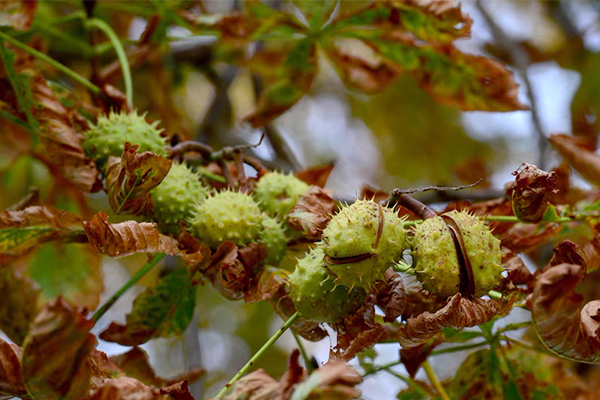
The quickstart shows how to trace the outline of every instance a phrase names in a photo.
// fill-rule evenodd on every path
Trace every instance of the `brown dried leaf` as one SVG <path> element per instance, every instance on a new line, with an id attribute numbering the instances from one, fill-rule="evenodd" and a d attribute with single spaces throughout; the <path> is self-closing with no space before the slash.
<path id="1" fill-rule="evenodd" d="M 332 360 L 315 370 L 308 379 L 298 385 L 293 393 L 307 393 L 309 399 L 320 400 L 343 400 L 358 399 L 362 393 L 355 387 L 363 381 L 362 376 L 345 362 L 341 360 Z M 318 380 L 314 378 L 318 376 Z"/>
<path id="2" fill-rule="evenodd" d="M 394 322 L 399 316 L 403 314 L 406 307 L 406 294 L 404 289 L 404 285 L 402 277 L 391 269 L 388 269 L 385 274 L 385 281 L 377 281 L 377 305 L 381 308 L 385 315 L 384 318 L 384 322 Z"/>
<path id="3" fill-rule="evenodd" d="M 105 353 L 94 349 L 90 355 L 90 362 L 92 374 L 90 382 L 90 390 L 94 392 L 103 386 L 107 384 L 110 380 L 121 377 L 126 376 L 122 369 L 111 361 Z"/>
<path id="4" fill-rule="evenodd" d="M 59 297 L 54 301 L 46 303 L 34 320 L 24 344 L 22 358 L 23 372 L 29 393 L 33 398 L 54 399 L 81 399 L 86 396 L 90 384 L 91 370 L 89 355 L 96 343 L 96 338 L 88 331 L 93 327 L 94 322 L 85 318 L 84 311 L 76 309 Z"/>
<path id="5" fill-rule="evenodd" d="M 99 212 L 90 220 L 83 223 L 86 232 L 91 245 L 102 254 L 115 258 L 122 257 L 137 253 L 158 253 L 163 252 L 167 254 L 180 257 L 189 265 L 197 265 L 203 261 L 209 250 L 197 242 L 198 247 L 188 249 L 174 238 L 160 234 L 154 223 L 130 221 L 114 224 L 109 223 L 107 214 Z"/>
<path id="6" fill-rule="evenodd" d="M 511 250 L 516 253 L 522 252 L 528 250 L 548 241 L 555 236 L 562 230 L 562 226 L 560 224 L 552 223 L 545 224 L 541 226 L 540 225 L 524 223 L 516 223 L 505 234 L 504 232 L 505 237 L 501 239 L 501 245 Z"/>
<path id="7" fill-rule="evenodd" d="M 6 0 L 0 3 L 0 26 L 9 26 L 16 30 L 25 31 L 29 29 L 33 21 L 37 8 L 37 0 Z"/>
<path id="8" fill-rule="evenodd" d="M 581 247 L 577 244 L 573 242 L 568 239 L 565 239 L 556 246 L 553 250 L 553 255 L 548 265 L 545 269 L 554 266 L 561 264 L 574 264 L 582 266 L 587 271 L 587 265 L 583 255 L 583 251 Z"/>
<path id="9" fill-rule="evenodd" d="M 160 394 L 167 395 L 171 398 L 175 400 L 195 400 L 191 394 L 189 389 L 187 380 L 183 380 L 183 381 L 175 383 L 160 389 Z"/>
<path id="10" fill-rule="evenodd" d="M 238 400 L 242 399 L 247 400 L 283 400 L 280 393 L 280 386 L 279 382 L 270 376 L 261 368 L 243 377 L 230 388 L 223 397 L 223 400 Z"/>
<path id="11" fill-rule="evenodd" d="M 537 223 L 541 221 L 549 203 L 549 196 L 556 191 L 556 174 L 553 172 L 548 172 L 541 170 L 534 165 L 523 163 L 519 169 L 512 174 L 516 176 L 512 191 L 512 204 L 515 215 L 522 221 L 526 222 Z"/>
<path id="12" fill-rule="evenodd" d="M 529 300 L 533 321 L 537 332 L 541 339 L 548 348 L 561 356 L 580 361 L 594 362 L 600 358 L 600 341 L 598 337 L 600 326 L 598 322 L 600 315 L 600 300 L 589 301 L 582 309 L 583 296 L 575 292 L 575 288 L 581 281 L 586 273 L 585 268 L 579 265 L 565 263 L 553 266 L 549 268 L 539 275 L 534 284 L 533 292 Z"/>
<path id="13" fill-rule="evenodd" d="M 37 312 L 37 304 L 40 290 L 38 286 L 31 280 L 23 276 L 14 268 L 4 268 L 0 270 L 0 293 L 2 293 L 2 302 L 0 302 L 0 330 L 8 336 L 16 344 L 21 345 L 27 334 L 30 326 L 34 319 Z"/>
<path id="14" fill-rule="evenodd" d="M 324 188 L 329 177 L 335 165 L 332 163 L 320 167 L 316 167 L 296 172 L 296 177 L 308 184 Z"/>
<path id="15" fill-rule="evenodd" d="M 337 344 L 335 348 L 330 350 L 330 359 L 340 359 L 348 361 L 355 357 L 359 353 L 370 348 L 374 345 L 379 342 L 385 332 L 383 326 L 375 321 L 375 304 L 376 300 L 375 295 L 371 294 L 363 306 L 354 313 L 349 315 L 340 322 L 329 325 L 338 332 Z"/>
<path id="16" fill-rule="evenodd" d="M 158 389 L 153 389 L 145 385 L 141 382 L 133 378 L 127 377 L 119 377 L 110 380 L 90 397 L 89 400 L 162 400 L 165 398 L 160 394 Z"/>
<path id="17" fill-rule="evenodd" d="M 267 267 L 259 273 L 252 281 L 249 288 L 245 294 L 244 301 L 248 303 L 253 303 L 267 300 L 271 298 L 279 291 L 281 287 L 289 284 L 287 271 L 277 268 Z"/>
<path id="18" fill-rule="evenodd" d="M 583 138 L 570 136 L 562 134 L 552 134 L 549 139 L 551 144 L 559 153 L 574 168 L 587 180 L 592 184 L 596 186 L 600 186 L 600 155 L 596 154 L 593 148 L 590 150 L 587 139 Z"/>
<path id="19" fill-rule="evenodd" d="M 46 163 L 52 173 L 83 191 L 90 192 L 97 180 L 98 172 L 94 163 L 86 157 L 82 144 L 82 139 L 78 133 L 67 109 L 49 86 L 39 68 L 35 67 L 33 57 L 21 50 L 7 45 L 7 53 L 13 53 L 15 58 L 11 66 L 16 74 L 25 81 L 27 86 L 22 88 L 27 93 L 18 93 L 27 97 L 19 104 L 11 104 L 14 111 L 20 109 L 26 116 L 29 124 L 40 140 L 35 150 L 35 155 Z"/>
<path id="20" fill-rule="evenodd" d="M 523 284 L 528 284 L 532 281 L 534 277 L 527 267 L 522 259 L 516 254 L 507 248 L 503 248 L 503 253 L 502 264 L 508 272 L 508 279 L 516 285 Z"/>
<path id="21" fill-rule="evenodd" d="M 153 204 L 150 191 L 160 184 L 170 170 L 172 161 L 148 151 L 137 155 L 138 145 L 132 145 L 126 141 L 122 158 L 109 157 L 106 180 L 109 200 L 112 209 L 118 214 L 145 214 L 152 210 Z"/>
<path id="22" fill-rule="evenodd" d="M 411 378 L 415 378 L 416 374 L 424 361 L 427 359 L 436 346 L 443 342 L 443 340 L 438 338 L 426 342 L 417 346 L 404 348 L 400 348 L 400 359 Z"/>
<path id="23" fill-rule="evenodd" d="M 600 235 L 596 235 L 591 241 L 585 244 L 582 250 L 585 261 L 587 267 L 590 272 L 600 267 Z"/>
<path id="24" fill-rule="evenodd" d="M 149 362 L 148 356 L 144 350 L 136 346 L 135 345 L 132 349 L 125 353 L 118 355 L 112 356 L 108 359 L 128 376 L 136 379 L 149 386 L 159 387 L 164 386 L 165 381 L 157 377 Z"/>
<path id="25" fill-rule="evenodd" d="M 311 239 L 318 239 L 327 225 L 335 209 L 336 205 L 333 199 L 331 189 L 323 189 L 316 186 L 312 186 L 307 193 L 300 197 L 296 205 L 292 209 L 288 215 L 287 220 L 287 224 L 294 229 L 302 232 Z"/>
<path id="26" fill-rule="evenodd" d="M 27 395 L 27 391 L 25 386 L 25 382 L 21 365 L 21 357 L 22 349 L 15 344 L 9 343 L 0 338 L 0 399 L 4 395 L 19 397 L 23 395 Z"/>
<path id="27" fill-rule="evenodd" d="M 26 208 L 22 211 L 0 211 L 0 266 L 2 261 L 30 252 L 34 248 L 43 243 L 51 241 L 74 242 L 86 242 L 81 219 L 74 214 L 63 210 L 59 210 L 51 206 L 33 206 Z"/>
<path id="28" fill-rule="evenodd" d="M 410 347 L 419 345 L 426 342 L 443 329 L 447 327 L 457 328 L 457 329 L 479 325 L 490 320 L 494 317 L 507 314 L 512 309 L 513 297 L 504 297 L 499 300 L 486 300 L 479 298 L 468 300 L 457 293 L 448 302 L 446 306 L 434 313 L 426 312 L 408 320 L 404 326 L 398 330 L 398 340 L 402 347 Z"/>
<path id="29" fill-rule="evenodd" d="M 240 249 L 232 242 L 226 241 L 220 244 L 215 254 L 212 256 L 210 265 L 204 272 L 205 276 L 212 281 L 215 288 L 225 297 L 231 300 L 239 300 L 245 297 L 250 287 L 250 283 L 254 278 L 254 269 L 266 256 L 266 249 L 263 245 L 252 243 L 247 246 Z"/>

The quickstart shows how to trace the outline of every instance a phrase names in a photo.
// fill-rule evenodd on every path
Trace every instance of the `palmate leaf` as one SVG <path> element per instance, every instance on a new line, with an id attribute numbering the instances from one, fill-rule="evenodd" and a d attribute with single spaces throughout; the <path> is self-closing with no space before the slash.
<path id="1" fill-rule="evenodd" d="M 126 346 L 139 345 L 154 337 L 169 337 L 180 334 L 186 329 L 192 318 L 196 298 L 195 294 L 196 288 L 191 281 L 189 271 L 185 268 L 174 270 L 161 278 L 156 286 L 148 288 L 135 299 L 131 313 L 127 315 L 125 325 L 113 322 L 100 336 L 103 340 L 116 342 Z"/>
<path id="2" fill-rule="evenodd" d="M 401 73 L 410 72 L 421 87 L 430 93 L 437 101 L 455 106 L 463 110 L 507 111 L 527 109 L 518 99 L 518 87 L 510 71 L 497 61 L 484 57 L 462 53 L 451 44 L 455 39 L 469 36 L 472 21 L 453 1 L 413 0 L 407 1 L 391 0 L 379 1 L 351 13 L 343 13 L 329 20 L 337 2 L 293 1 L 306 19 L 306 26 L 289 14 L 271 9 L 257 0 L 245 2 L 246 14 L 224 17 L 210 27 L 221 31 L 221 44 L 234 47 L 236 51 L 225 52 L 230 58 L 224 60 L 237 62 L 249 68 L 260 78 L 262 86 L 257 108 L 247 119 L 255 127 L 264 125 L 290 108 L 308 91 L 317 72 L 316 57 L 321 47 L 348 86 L 370 93 L 382 90 Z M 244 46 L 253 41 L 258 45 L 250 58 L 243 59 Z"/>

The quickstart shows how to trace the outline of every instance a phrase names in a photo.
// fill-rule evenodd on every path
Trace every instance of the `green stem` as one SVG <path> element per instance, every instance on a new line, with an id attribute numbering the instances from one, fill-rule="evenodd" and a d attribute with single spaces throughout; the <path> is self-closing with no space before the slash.
<path id="1" fill-rule="evenodd" d="M 114 48 L 120 63 L 124 79 L 127 104 L 130 109 L 133 110 L 133 88 L 130 68 L 126 53 L 117 35 L 111 27 L 105 21 L 95 18 L 86 21 L 86 27 L 94 27 L 102 31 L 110 40 Z"/>
<path id="2" fill-rule="evenodd" d="M 502 335 L 498 337 L 501 340 L 515 344 L 519 346 L 530 350 L 533 351 L 544 354 L 548 354 L 548 351 L 543 348 L 538 347 L 527 344 L 515 339 L 508 337 L 504 335 Z"/>
<path id="3" fill-rule="evenodd" d="M 248 372 L 248 371 L 264 353 L 268 349 L 275 343 L 296 320 L 299 316 L 298 312 L 295 312 L 283 325 L 254 355 L 238 372 L 225 386 L 215 397 L 214 400 L 219 400 L 233 384 L 239 380 L 242 376 Z"/>
<path id="4" fill-rule="evenodd" d="M 201 176 L 207 179 L 218 182 L 223 183 L 227 183 L 226 178 L 220 175 L 213 173 L 208 170 L 204 168 L 199 168 L 198 171 L 200 172 Z"/>
<path id="5" fill-rule="evenodd" d="M 489 343 L 485 340 L 484 342 L 480 342 L 462 345 L 460 346 L 455 346 L 437 350 L 432 351 L 430 355 L 432 356 L 449 353 L 457 352 L 471 349 L 486 345 Z"/>
<path id="6" fill-rule="evenodd" d="M 77 82 L 81 84 L 97 95 L 101 95 L 102 91 L 99 87 L 90 82 L 86 79 L 69 68 L 51 58 L 45 54 L 37 50 L 32 48 L 0 31 L 0 38 L 10 43 L 16 47 L 47 63 L 56 69 L 64 73 Z"/>
<path id="7" fill-rule="evenodd" d="M 145 275 L 152 270 L 155 265 L 165 257 L 165 253 L 158 253 L 147 263 L 143 266 L 133 275 L 131 277 L 127 283 L 122 287 L 92 315 L 92 321 L 97 322 L 108 310 L 127 290 L 141 279 Z"/>
<path id="8" fill-rule="evenodd" d="M 308 356 L 308 355 L 299 335 L 296 332 L 292 331 L 292 333 L 297 343 L 299 349 L 301 353 L 306 368 L 309 375 L 312 374 L 312 373 L 314 369 L 311 360 Z"/>
<path id="9" fill-rule="evenodd" d="M 497 300 L 502 298 L 502 293 L 499 292 L 494 290 L 490 290 L 487 294 L 491 299 L 495 299 Z"/>
<path id="10" fill-rule="evenodd" d="M 432 385 L 436 390 L 440 396 L 444 400 L 450 400 L 450 398 L 435 374 L 428 361 L 426 359 L 422 365 Z"/>
<path id="11" fill-rule="evenodd" d="M 519 218 L 515 216 L 497 216 L 492 215 L 484 217 L 486 218 L 484 219 L 488 221 L 507 222 L 525 222 L 520 220 L 519 219 Z M 564 223 L 576 221 L 581 218 L 586 216 L 581 216 L 573 218 L 567 217 L 562 217 L 552 221 L 548 221 L 546 222 L 559 223 Z"/>
<path id="12" fill-rule="evenodd" d="M 369 371 L 364 373 L 362 376 L 364 377 L 375 374 L 376 373 L 385 370 L 387 370 L 392 367 L 402 364 L 403 363 L 399 360 L 380 366 L 376 367 Z"/>

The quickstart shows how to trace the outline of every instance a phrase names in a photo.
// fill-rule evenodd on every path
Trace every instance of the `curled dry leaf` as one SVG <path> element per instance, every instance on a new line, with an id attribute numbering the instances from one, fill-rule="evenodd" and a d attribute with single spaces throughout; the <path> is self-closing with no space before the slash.
<path id="1" fill-rule="evenodd" d="M 29 395 L 34 398 L 53 399 L 81 399 L 85 397 L 90 386 L 91 370 L 89 356 L 96 343 L 96 338 L 88 331 L 93 327 L 94 322 L 85 318 L 84 312 L 75 308 L 59 297 L 54 301 L 46 303 L 36 317 L 25 340 L 23 349 L 22 360 L 23 372 Z"/>
<path id="2" fill-rule="evenodd" d="M 385 332 L 383 326 L 375 321 L 375 306 L 376 299 L 375 295 L 371 294 L 363 306 L 354 313 L 349 315 L 340 322 L 329 325 L 338 332 L 337 343 L 336 347 L 330 350 L 330 359 L 340 359 L 348 361 L 355 357 L 359 353 L 370 348 L 377 343 L 381 339 Z"/>
<path id="3" fill-rule="evenodd" d="M 269 267 L 265 267 L 252 281 L 249 288 L 244 297 L 245 302 L 249 303 L 253 303 L 267 300 L 273 297 L 280 289 L 282 287 L 289 284 L 288 277 L 288 273 L 284 270 L 277 268 Z"/>
<path id="4" fill-rule="evenodd" d="M 557 235 L 562 229 L 562 225 L 555 223 L 549 223 L 542 226 L 542 230 L 537 224 L 516 223 L 506 231 L 501 238 L 501 245 L 517 253 L 529 250 L 541 244 L 546 242 Z"/>
<path id="5" fill-rule="evenodd" d="M 409 347 L 400 349 L 400 359 L 411 378 L 415 378 L 416 374 L 424 361 L 427 359 L 436 346 L 444 341 L 436 335 L 433 339 L 417 346 Z"/>
<path id="6" fill-rule="evenodd" d="M 7 342 L 0 338 L 0 399 L 5 395 L 18 397 L 28 394 L 25 386 L 25 382 L 21 365 L 21 357 L 22 349 L 15 344 Z"/>
<path id="7" fill-rule="evenodd" d="M 331 189 L 324 189 L 316 186 L 312 186 L 307 193 L 300 197 L 296 205 L 292 209 L 288 215 L 287 220 L 287 224 L 294 229 L 302 232 L 310 238 L 315 239 L 320 238 L 323 230 L 327 225 L 335 209 L 335 202 L 333 199 Z"/>
<path id="8" fill-rule="evenodd" d="M 196 286 L 192 286 L 189 271 L 185 268 L 180 268 L 170 272 L 166 275 L 161 277 L 156 285 L 148 288 L 134 299 L 132 311 L 126 316 L 126 325 L 114 322 L 104 331 L 100 334 L 100 338 L 127 346 L 132 346 L 142 344 L 154 337 L 170 337 L 183 333 L 192 319 L 196 298 Z"/>
<path id="9" fill-rule="evenodd" d="M 106 178 L 108 196 L 111 207 L 117 214 L 145 214 L 152 210 L 153 204 L 150 191 L 160 184 L 170 170 L 172 161 L 149 151 L 137 154 L 139 145 L 132 145 L 127 141 L 121 158 L 109 157 Z"/>
<path id="10" fill-rule="evenodd" d="M 600 326 L 598 322 L 600 318 L 600 300 L 594 300 L 588 303 L 582 309 L 583 296 L 575 292 L 575 288 L 581 281 L 585 275 L 585 268 L 579 265 L 565 263 L 552 266 L 539 275 L 534 284 L 532 293 L 529 301 L 535 328 L 544 344 L 552 351 L 566 357 L 579 361 L 595 362 L 600 358 L 600 342 L 598 338 Z"/>
<path id="11" fill-rule="evenodd" d="M 513 297 L 504 297 L 499 300 L 486 300 L 479 298 L 469 300 L 456 293 L 448 302 L 446 306 L 434 313 L 425 312 L 415 317 L 409 319 L 404 326 L 399 329 L 398 334 L 398 340 L 402 347 L 410 347 L 419 345 L 426 342 L 443 329 L 447 327 L 458 328 L 470 327 L 482 324 L 492 319 L 493 317 L 507 314 L 511 309 L 513 302 Z"/>
<path id="12" fill-rule="evenodd" d="M 519 169 L 512 174 L 516 176 L 512 191 L 512 204 L 515 215 L 522 221 L 536 223 L 541 221 L 548 206 L 549 202 L 549 196 L 556 191 L 556 174 L 553 172 L 548 172 L 541 170 L 534 165 L 523 163 Z"/>
<path id="13" fill-rule="evenodd" d="M 190 392 L 187 381 L 183 379 L 183 381 L 175 383 L 160 389 L 159 393 L 165 395 L 169 395 L 170 398 L 174 400 L 195 400 Z"/>
<path id="14" fill-rule="evenodd" d="M 137 253 L 164 253 L 182 258 L 189 265 L 196 265 L 202 262 L 209 253 L 208 249 L 197 241 L 194 242 L 194 246 L 190 248 L 173 238 L 160 234 L 154 223 L 130 221 L 114 224 L 108 223 L 108 215 L 103 212 L 98 212 L 91 220 L 83 223 L 89 242 L 98 252 L 115 258 L 122 257 Z"/>
<path id="15" fill-rule="evenodd" d="M 232 386 L 223 397 L 223 400 L 237 400 L 241 399 L 250 400 L 283 400 L 280 394 L 280 387 L 279 382 L 270 376 L 261 368 L 243 377 Z"/>
<path id="16" fill-rule="evenodd" d="M 406 294 L 402 277 L 391 269 L 388 269 L 385 274 L 385 281 L 377 281 L 377 305 L 384 311 L 384 322 L 394 322 L 399 316 L 403 314 L 406 308 Z"/>
<path id="17" fill-rule="evenodd" d="M 355 387 L 363 381 L 362 376 L 345 362 L 341 360 L 332 360 L 317 369 L 304 381 L 297 385 L 294 391 L 294 397 L 298 396 L 299 398 L 319 400 L 345 400 L 358 399 L 361 395 L 361 391 Z"/>
<path id="18" fill-rule="evenodd" d="M 210 265 L 202 272 L 213 284 L 217 291 L 230 300 L 240 300 L 246 296 L 251 284 L 256 280 L 256 270 L 262 260 L 266 257 L 267 253 L 266 249 L 263 245 L 252 243 L 247 246 L 240 248 L 230 241 L 225 241 L 218 247 L 216 252 L 211 258 Z"/>
<path id="19" fill-rule="evenodd" d="M 86 242 L 81 219 L 74 214 L 48 206 L 32 206 L 20 211 L 0 211 L 0 266 L 2 261 L 24 254 L 41 244 L 51 241 L 74 242 Z"/>
<path id="20" fill-rule="evenodd" d="M 583 246 L 582 252 L 588 272 L 595 270 L 600 266 L 600 234 L 595 234 L 594 238 Z M 595 227 L 596 232 L 598 232 L 598 227 Z"/>
<path id="21" fill-rule="evenodd" d="M 2 300 L 0 303 L 0 330 L 8 336 L 11 340 L 21 346 L 37 313 L 37 304 L 40 292 L 39 288 L 33 281 L 26 277 L 21 276 L 20 272 L 13 268 L 4 268 L 0 270 L 0 293 L 2 293 Z"/>
<path id="22" fill-rule="evenodd" d="M 582 266 L 587 272 L 587 264 L 585 259 L 583 255 L 583 251 L 581 247 L 577 244 L 567 239 L 562 241 L 559 245 L 553 248 L 553 255 L 548 265 L 544 270 L 548 269 L 550 267 L 562 264 L 575 264 Z"/>
<path id="23" fill-rule="evenodd" d="M 533 274 L 529 270 L 520 256 L 519 256 L 507 248 L 503 248 L 503 253 L 502 264 L 508 273 L 508 279 L 516 285 L 523 284 L 529 284 L 533 279 Z"/>
<path id="24" fill-rule="evenodd" d="M 15 78 L 11 84 L 19 86 L 17 96 L 11 97 L 9 93 L 0 94 L 1 98 L 9 104 L 17 118 L 22 119 L 24 113 L 31 130 L 37 135 L 39 142 L 34 152 L 35 156 L 45 162 L 53 174 L 66 181 L 83 191 L 90 192 L 97 180 L 98 172 L 94 163 L 86 157 L 82 144 L 82 140 L 72 122 L 68 110 L 52 90 L 38 68 L 34 67 L 34 57 L 19 49 L 14 48 L 7 44 L 6 47 L 0 47 L 0 52 L 10 77 Z"/>
<path id="25" fill-rule="evenodd" d="M 559 153 L 574 168 L 587 180 L 592 184 L 596 186 L 600 186 L 600 156 L 594 152 L 594 149 L 589 147 L 589 141 L 585 138 L 572 136 L 561 134 L 555 134 L 550 136 L 549 140 L 552 145 Z"/>

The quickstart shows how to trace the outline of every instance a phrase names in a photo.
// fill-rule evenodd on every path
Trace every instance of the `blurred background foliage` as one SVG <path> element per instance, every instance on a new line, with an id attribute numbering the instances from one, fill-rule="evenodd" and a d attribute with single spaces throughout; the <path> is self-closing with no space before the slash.
<path id="1" fill-rule="evenodd" d="M 512 69 L 519 84 L 519 99 L 531 109 L 504 113 L 461 111 L 452 106 L 439 103 L 416 83 L 412 75 L 403 74 L 379 93 L 369 95 L 347 88 L 323 53 L 317 53 L 318 73 L 308 92 L 297 104 L 266 126 L 267 140 L 253 152 L 272 169 L 299 170 L 335 163 L 328 185 L 340 199 L 352 199 L 367 185 L 387 191 L 397 187 L 464 185 L 485 177 L 483 183 L 466 195 L 494 198 L 511 178 L 510 173 L 526 161 L 547 169 L 557 165 L 557 158 L 544 142 L 549 133 L 571 133 L 595 141 L 600 125 L 600 3 L 584 1 L 465 1 L 461 2 L 462 11 L 473 18 L 472 37 L 454 42 L 464 52 L 496 57 Z M 207 27 L 221 14 L 244 10 L 244 1 L 231 0 L 179 1 L 95 1 L 94 15 L 108 22 L 122 39 L 132 65 L 136 108 L 156 121 L 178 141 L 193 138 L 217 147 L 257 142 L 262 130 L 252 128 L 242 119 L 256 107 L 260 84 L 246 67 L 229 62 L 238 50 L 234 44 L 221 44 L 217 30 L 190 25 L 178 12 L 183 9 L 204 15 Z M 278 323 L 267 303 L 244 304 L 226 301 L 208 284 L 199 289 L 195 321 L 200 339 L 199 346 L 185 338 L 155 340 L 146 345 L 159 375 L 172 376 L 199 359 L 210 372 L 204 379 L 211 395 L 271 336 Z M 79 20 L 73 16 L 83 13 L 80 1 L 40 1 L 31 29 L 16 35 L 19 40 L 29 43 L 80 74 L 122 88 L 120 70 L 111 46 L 100 33 L 90 39 L 98 47 L 94 51 Z M 33 185 L 39 189 L 41 203 L 72 211 L 88 220 L 96 209 L 109 210 L 105 197 L 70 192 L 54 180 L 44 164 L 29 156 L 21 156 L 19 149 L 28 147 L 29 136 L 0 135 L 0 209 L 4 209 L 22 199 Z M 56 273 L 74 280 L 43 284 L 42 298 L 49 298 L 60 292 L 76 303 L 96 307 L 98 299 L 69 298 L 69 286 L 89 282 L 92 293 L 100 289 L 94 267 L 76 279 L 68 265 L 90 265 L 100 262 L 78 244 L 62 245 L 47 244 L 34 253 L 28 274 L 38 282 L 53 282 Z M 123 274 L 136 269 L 141 263 L 131 258 L 104 262 L 105 295 L 113 292 Z M 272 376 L 280 376 L 286 368 L 286 341 L 268 351 L 260 363 Z M 109 312 L 97 327 L 99 332 L 108 321 L 123 319 L 134 293 L 119 300 L 120 308 Z M 54 70 L 39 61 L 35 64 L 60 88 L 69 91 L 68 83 Z M 334 16 L 364 7 L 369 1 L 340 1 L 333 12 Z M 292 2 L 268 0 L 268 6 L 300 16 Z M 320 361 L 325 357 L 329 342 L 312 347 Z M 110 354 L 121 351 L 119 345 L 104 343 L 99 347 Z M 41 267 L 40 260 L 56 260 L 57 268 Z M 383 396 L 398 389 L 372 388 Z M 0 119 L 0 131 L 7 128 L 7 121 Z M 111 215 L 112 223 L 125 218 Z M 152 284 L 152 276 L 142 283 Z"/>

